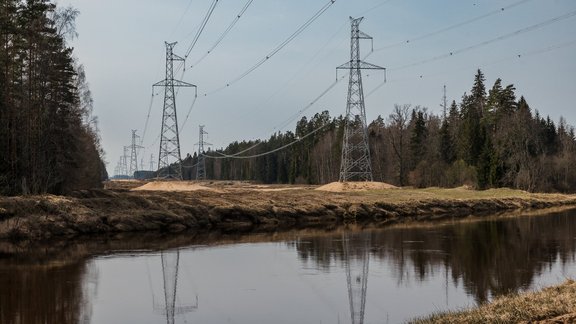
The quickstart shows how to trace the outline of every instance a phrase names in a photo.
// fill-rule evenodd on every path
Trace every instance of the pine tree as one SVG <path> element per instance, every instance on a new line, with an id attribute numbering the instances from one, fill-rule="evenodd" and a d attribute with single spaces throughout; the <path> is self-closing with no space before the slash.
<path id="1" fill-rule="evenodd" d="M 412 119 L 411 123 L 413 124 L 411 137 L 410 140 L 410 145 L 412 156 L 412 166 L 413 168 L 417 166 L 419 162 L 423 160 L 426 154 L 426 150 L 428 137 L 428 131 L 424 114 L 421 110 L 412 110 Z"/>

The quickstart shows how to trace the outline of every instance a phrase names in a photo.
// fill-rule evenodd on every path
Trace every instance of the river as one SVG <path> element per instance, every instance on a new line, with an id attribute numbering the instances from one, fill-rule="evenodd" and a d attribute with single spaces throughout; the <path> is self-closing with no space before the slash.
<path id="1" fill-rule="evenodd" d="M 576 210 L 529 216 L 471 218 L 459 221 L 375 229 L 343 228 L 253 234 L 249 235 L 213 233 L 175 236 L 141 235 L 43 243 L 0 243 L 0 323 L 28 324 L 37 323 L 91 323 L 95 324 L 132 323 L 398 323 L 435 312 L 475 306 L 501 294 L 536 289 L 576 277 Z"/>

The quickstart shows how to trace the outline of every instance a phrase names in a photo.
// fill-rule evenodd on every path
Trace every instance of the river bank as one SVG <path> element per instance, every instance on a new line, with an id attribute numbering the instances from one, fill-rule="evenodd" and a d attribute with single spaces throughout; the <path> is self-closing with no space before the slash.
<path id="1" fill-rule="evenodd" d="M 462 323 L 539 323 L 543 324 L 562 323 L 576 323 L 576 282 L 572 280 L 568 280 L 560 285 L 545 288 L 539 291 L 498 297 L 492 302 L 470 310 L 455 312 L 451 312 L 436 314 L 424 319 L 418 319 L 410 323 L 419 324 Z"/>
<path id="2" fill-rule="evenodd" d="M 49 195 L 17 197 L 0 197 L 0 239 L 17 239 L 34 240 L 65 236 L 112 233 L 156 231 L 177 232 L 187 230 L 207 231 L 216 229 L 234 231 L 268 230 L 322 226 L 336 226 L 348 223 L 370 224 L 378 226 L 398 223 L 449 218 L 462 218 L 473 215 L 554 207 L 576 207 L 576 195 L 533 194 L 518 190 L 500 189 L 477 191 L 464 188 L 444 189 L 406 189 L 402 188 L 334 190 L 326 191 L 314 186 L 268 186 L 237 182 L 182 183 L 187 190 L 181 190 L 171 182 L 171 190 L 158 190 L 153 187 L 146 190 L 133 190 L 145 183 L 131 182 L 114 182 L 108 184 L 106 189 L 80 191 L 67 197 Z"/>

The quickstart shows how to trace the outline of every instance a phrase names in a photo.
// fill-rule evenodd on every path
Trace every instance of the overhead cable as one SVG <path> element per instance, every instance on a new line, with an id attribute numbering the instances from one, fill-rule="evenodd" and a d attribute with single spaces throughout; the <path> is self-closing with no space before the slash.
<path id="1" fill-rule="evenodd" d="M 187 58 L 192 51 L 201 35 L 214 11 L 219 0 L 213 0 L 213 1 L 208 10 L 193 39 L 184 56 L 184 60 Z M 183 61 L 177 66 L 176 71 L 176 73 L 180 71 L 183 68 L 185 72 L 185 61 Z"/>
<path id="2" fill-rule="evenodd" d="M 306 106 L 277 126 L 273 128 L 273 132 L 279 131 L 284 129 L 288 125 L 301 115 L 307 110 L 314 105 L 331 90 L 335 87 L 338 82 L 347 76 L 347 74 L 336 80 L 327 88 L 319 95 L 314 99 Z M 254 145 L 242 151 L 228 156 L 231 157 L 242 154 L 253 149 L 263 143 L 259 142 Z"/>
<path id="3" fill-rule="evenodd" d="M 186 8 L 183 12 L 178 22 L 174 28 L 172 35 L 174 35 L 174 34 L 180 26 L 185 17 L 189 10 L 192 4 L 193 0 L 190 0 Z"/>
<path id="4" fill-rule="evenodd" d="M 274 128 L 274 130 L 279 129 L 277 130 L 281 130 L 283 129 L 292 122 L 299 117 L 306 111 L 315 104 L 331 90 L 336 86 L 339 81 L 345 78 L 348 74 L 347 74 L 337 79 L 327 88 L 318 96 L 307 105 L 296 113 L 287 119 L 285 122 Z"/>
<path id="5" fill-rule="evenodd" d="M 220 91 L 241 80 L 254 71 L 275 55 L 299 35 L 326 11 L 330 8 L 331 5 L 335 3 L 336 0 L 331 0 L 326 4 L 309 19 L 302 25 L 292 34 L 280 44 L 272 50 L 263 58 L 243 73 L 229 82 L 225 85 L 209 93 L 204 94 L 204 96 Z"/>
<path id="6" fill-rule="evenodd" d="M 144 128 L 143 133 L 140 140 L 140 145 L 142 145 L 146 134 L 150 117 L 151 111 L 153 105 L 154 97 L 154 89 L 152 89 L 152 92 L 147 115 Z"/>
<path id="7" fill-rule="evenodd" d="M 220 159 L 225 159 L 229 158 L 238 159 L 248 159 L 260 157 L 275 153 L 291 146 L 299 142 L 330 125 L 330 122 L 324 125 L 289 143 L 285 145 L 270 151 L 249 156 L 244 156 L 226 155 L 219 152 L 214 152 L 222 156 L 213 156 L 205 155 L 205 158 Z"/>
<path id="8" fill-rule="evenodd" d="M 206 14 L 189 48 L 188 48 L 184 57 L 187 58 L 195 46 L 199 38 L 206 26 L 211 16 L 212 15 L 219 0 L 213 0 L 213 1 Z"/>
<path id="9" fill-rule="evenodd" d="M 479 43 L 441 55 L 432 58 L 390 69 L 394 71 L 400 70 L 424 64 L 443 59 L 475 49 L 486 45 L 522 34 L 528 32 L 532 31 L 557 22 L 576 16 L 576 11 L 572 11 L 563 15 L 558 16 L 554 18 L 526 27 L 504 35 Z"/>
<path id="10" fill-rule="evenodd" d="M 203 54 L 194 64 L 189 67 L 192 68 L 196 66 L 202 61 L 210 54 L 212 53 L 215 48 L 219 45 L 232 29 L 240 19 L 241 17 L 245 12 L 254 0 L 248 0 L 244 6 L 227 28 L 220 36 L 214 44 L 208 49 L 206 53 Z"/>
<path id="11" fill-rule="evenodd" d="M 363 16 L 368 13 L 383 6 L 388 3 L 394 0 L 385 0 L 380 3 L 362 12 L 361 14 L 357 15 L 358 16 Z"/>
<path id="12" fill-rule="evenodd" d="M 486 18 L 500 13 L 512 8 L 523 4 L 533 0 L 522 0 L 501 8 L 489 12 L 471 19 L 428 33 L 406 40 L 384 46 L 380 48 L 375 49 L 374 52 L 376 52 L 395 47 L 411 43 L 433 36 L 437 35 L 441 33 L 455 29 L 463 26 Z"/>
<path id="13" fill-rule="evenodd" d="M 180 130 L 181 132 L 186 124 L 186 123 L 189 118 L 191 112 L 195 104 L 197 99 L 197 95 L 195 95 L 193 100 L 190 106 L 186 116 L 181 126 L 180 125 Z"/>

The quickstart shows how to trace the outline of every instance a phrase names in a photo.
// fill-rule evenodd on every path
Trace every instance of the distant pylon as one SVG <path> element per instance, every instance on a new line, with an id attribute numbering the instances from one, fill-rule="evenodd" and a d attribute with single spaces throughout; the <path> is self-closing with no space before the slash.
<path id="1" fill-rule="evenodd" d="M 122 166 L 121 167 L 122 161 L 122 157 L 120 157 L 120 159 L 117 164 L 115 168 L 115 172 L 114 170 L 115 176 L 119 176 L 121 174 L 121 170 Z"/>
<path id="2" fill-rule="evenodd" d="M 128 158 L 128 154 L 129 146 L 124 146 L 123 149 L 123 155 L 121 158 L 121 169 L 122 175 L 124 175 L 129 176 L 128 169 L 128 164 L 127 160 Z"/>
<path id="3" fill-rule="evenodd" d="M 173 61 L 184 61 L 184 59 L 174 54 L 173 49 L 177 42 L 171 43 L 165 42 L 166 48 L 166 74 L 165 79 L 154 84 L 153 87 L 159 86 L 165 89 L 163 112 L 159 153 L 158 172 L 157 177 L 162 178 L 171 178 L 181 180 L 182 176 L 181 156 L 177 116 L 175 87 L 196 87 L 195 85 L 174 79 L 173 66 Z M 171 157 L 175 164 L 175 166 L 171 166 Z"/>
<path id="4" fill-rule="evenodd" d="M 149 161 L 150 165 L 149 170 L 152 171 L 154 170 L 155 163 L 154 161 L 154 157 L 152 153 L 150 157 L 150 163 Z"/>
<path id="5" fill-rule="evenodd" d="M 208 134 L 204 129 L 205 125 L 199 125 L 199 142 L 195 145 L 198 145 L 198 160 L 197 167 L 196 180 L 205 180 L 206 178 L 205 165 L 205 153 L 204 146 L 206 146 L 213 145 L 209 143 L 204 141 L 204 135 Z"/>
<path id="6" fill-rule="evenodd" d="M 372 39 L 372 37 L 359 30 L 359 25 L 363 17 L 354 19 L 350 16 L 351 24 L 351 48 L 350 53 L 351 57 L 350 61 L 336 68 L 349 70 L 349 81 L 344 133 L 341 159 L 341 163 L 339 181 L 344 182 L 351 180 L 368 181 L 373 181 L 367 128 L 361 69 L 385 70 L 385 68 L 365 62 L 360 59 L 360 39 Z"/>
<path id="7" fill-rule="evenodd" d="M 129 175 L 133 177 L 135 172 L 138 171 L 138 165 L 137 150 L 144 147 L 137 144 L 137 139 L 141 137 L 137 135 L 136 134 L 137 130 L 132 130 L 132 139 L 130 148 L 131 152 L 130 161 L 129 171 Z"/>

